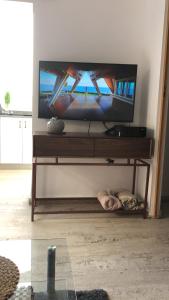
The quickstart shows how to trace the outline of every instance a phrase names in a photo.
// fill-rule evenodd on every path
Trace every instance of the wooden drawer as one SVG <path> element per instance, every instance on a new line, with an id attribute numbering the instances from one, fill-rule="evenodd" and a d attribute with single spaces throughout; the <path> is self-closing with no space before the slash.
<path id="1" fill-rule="evenodd" d="M 94 146 L 94 156 L 97 157 L 103 157 L 122 158 L 151 158 L 152 154 L 152 140 L 149 138 L 107 138 L 101 139 L 97 138 L 99 139 L 95 139 Z"/>
<path id="2" fill-rule="evenodd" d="M 93 151 L 94 147 L 93 142 L 91 139 L 83 138 L 75 138 L 71 137 L 67 138 L 61 137 L 56 136 L 34 135 L 33 140 L 33 156 L 36 157 L 58 157 L 56 156 L 65 157 L 92 157 L 93 155 Z"/>

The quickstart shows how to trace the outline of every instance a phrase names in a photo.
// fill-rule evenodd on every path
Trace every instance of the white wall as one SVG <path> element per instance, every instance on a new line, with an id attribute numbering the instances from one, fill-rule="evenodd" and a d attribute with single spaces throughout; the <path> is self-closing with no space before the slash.
<path id="1" fill-rule="evenodd" d="M 33 107 L 33 131 L 46 130 L 46 120 L 37 119 L 38 103 L 38 60 L 47 60 L 76 61 L 138 64 L 138 72 L 134 124 L 149 127 L 151 135 L 156 127 L 156 121 L 160 67 L 160 58 L 161 54 L 164 8 L 165 0 L 91 0 L 74 0 L 70 1 L 64 0 L 36 0 L 34 3 L 34 84 Z M 125 169 L 95 168 L 69 167 L 60 169 L 59 178 L 53 167 L 45 167 L 42 172 L 39 172 L 39 195 L 47 195 L 54 196 L 56 190 L 61 195 L 77 195 L 81 194 L 90 196 L 94 195 L 99 190 L 108 187 L 116 188 L 120 187 L 129 188 L 131 179 L 131 170 Z M 70 121 L 66 123 L 66 131 L 87 131 L 88 127 L 88 123 L 79 121 L 73 122 Z M 104 131 L 102 124 L 92 122 L 91 131 Z"/>

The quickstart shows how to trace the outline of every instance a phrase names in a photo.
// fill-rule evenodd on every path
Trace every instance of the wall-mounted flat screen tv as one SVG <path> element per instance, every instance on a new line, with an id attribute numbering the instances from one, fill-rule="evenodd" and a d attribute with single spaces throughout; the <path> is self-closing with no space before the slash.
<path id="1" fill-rule="evenodd" d="M 137 65 L 123 64 L 88 63 L 76 62 L 71 62 L 39 61 L 39 94 L 38 117 L 48 119 L 55 116 L 62 119 L 75 120 L 103 121 L 124 122 L 132 122 L 133 120 L 135 97 L 136 85 Z"/>

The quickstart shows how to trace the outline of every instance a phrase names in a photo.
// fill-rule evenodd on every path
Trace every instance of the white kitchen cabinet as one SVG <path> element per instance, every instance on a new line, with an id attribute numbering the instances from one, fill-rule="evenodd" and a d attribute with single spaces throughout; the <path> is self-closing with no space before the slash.
<path id="1" fill-rule="evenodd" d="M 22 162 L 27 164 L 28 163 L 32 163 L 32 118 L 24 118 L 22 121 Z"/>
<path id="2" fill-rule="evenodd" d="M 1 134 L 0 139 L 0 143 L 1 163 L 15 163 L 19 164 L 26 163 L 31 163 L 32 159 L 32 118 L 28 117 L 16 117 L 12 116 L 14 117 L 1 117 L 1 123 L 0 130 Z"/>

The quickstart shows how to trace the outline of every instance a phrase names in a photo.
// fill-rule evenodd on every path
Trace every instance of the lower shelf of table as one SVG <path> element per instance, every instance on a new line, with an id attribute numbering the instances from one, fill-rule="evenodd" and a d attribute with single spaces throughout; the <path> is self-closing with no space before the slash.
<path id="1" fill-rule="evenodd" d="M 36 198 L 36 206 L 34 210 L 34 215 L 53 214 L 75 214 L 84 213 L 107 213 L 112 214 L 114 213 L 120 215 L 128 214 L 127 215 L 139 214 L 143 215 L 144 219 L 146 216 L 145 211 L 144 209 L 134 210 L 127 210 L 121 209 L 114 211 L 108 210 L 104 210 L 98 201 L 97 198 L 93 198 L 89 197 L 91 198 Z"/>

